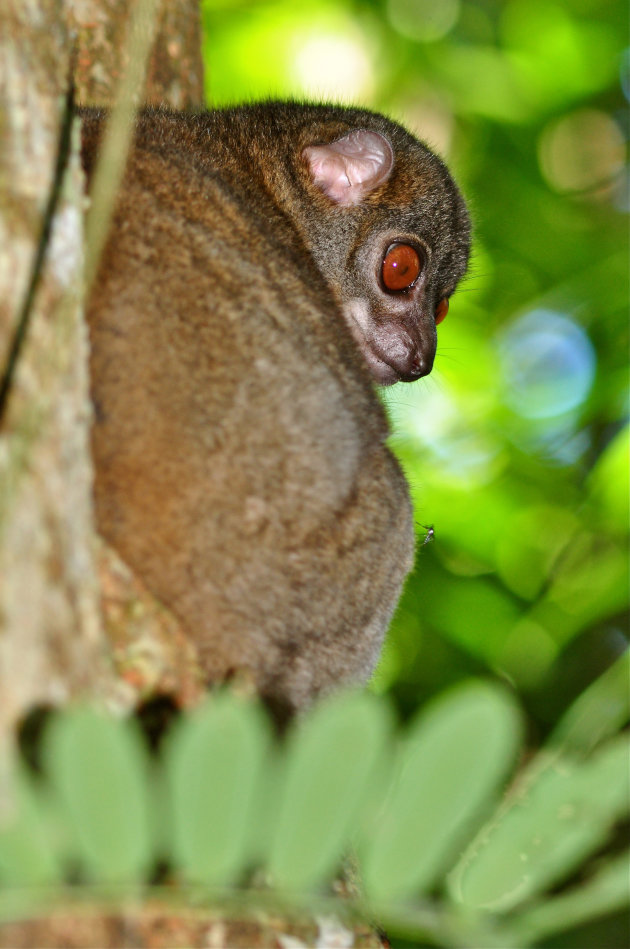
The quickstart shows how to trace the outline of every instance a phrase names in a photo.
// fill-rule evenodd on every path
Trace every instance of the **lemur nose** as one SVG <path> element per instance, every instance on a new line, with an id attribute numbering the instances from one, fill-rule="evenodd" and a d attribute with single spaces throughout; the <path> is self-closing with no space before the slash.
<path id="1" fill-rule="evenodd" d="M 401 381 L 411 382 L 429 374 L 433 366 L 434 358 L 434 349 L 429 352 L 425 351 L 421 348 L 414 348 L 402 359 L 395 366 Z"/>

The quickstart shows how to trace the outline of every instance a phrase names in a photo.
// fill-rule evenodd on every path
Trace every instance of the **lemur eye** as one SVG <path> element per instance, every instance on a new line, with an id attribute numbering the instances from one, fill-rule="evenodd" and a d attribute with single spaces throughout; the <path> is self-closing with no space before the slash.
<path id="1" fill-rule="evenodd" d="M 383 259 L 381 272 L 382 282 L 386 290 L 397 291 L 407 289 L 415 283 L 422 269 L 422 264 L 419 254 L 412 246 L 402 243 L 393 243 L 388 249 Z"/>
<path id="2" fill-rule="evenodd" d="M 443 298 L 437 305 L 435 312 L 435 321 L 436 325 L 442 322 L 446 316 L 449 308 L 449 302 L 448 298 Z"/>

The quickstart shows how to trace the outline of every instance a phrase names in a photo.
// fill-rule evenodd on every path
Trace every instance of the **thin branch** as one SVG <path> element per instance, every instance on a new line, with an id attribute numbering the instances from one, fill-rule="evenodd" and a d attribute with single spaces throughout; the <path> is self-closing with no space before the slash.
<path id="1" fill-rule="evenodd" d="M 162 0 L 138 0 L 131 17 L 123 59 L 127 64 L 117 90 L 94 175 L 91 191 L 92 199 L 86 222 L 85 286 L 87 294 L 95 277 L 103 248 L 107 238 L 116 196 L 124 171 L 133 132 L 134 115 L 142 96 L 146 75 L 147 60 L 153 44 L 158 13 Z"/>

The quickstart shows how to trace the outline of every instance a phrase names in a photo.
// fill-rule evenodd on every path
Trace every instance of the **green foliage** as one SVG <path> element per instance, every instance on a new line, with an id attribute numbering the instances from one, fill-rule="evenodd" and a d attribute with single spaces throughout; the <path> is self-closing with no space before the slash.
<path id="1" fill-rule="evenodd" d="M 148 870 L 152 856 L 148 803 L 148 787 L 144 751 L 139 736 L 129 723 L 104 716 L 91 709 L 76 709 L 54 720 L 45 747 L 51 794 L 68 837 L 68 851 L 81 867 L 89 879 L 111 882 L 140 880 Z"/>
<path id="2" fill-rule="evenodd" d="M 55 855 L 53 843 L 47 833 L 44 808 L 38 800 L 37 792 L 22 766 L 18 765 L 10 775 L 6 788 L 8 814 L 0 815 L 0 879 L 15 887 L 33 887 L 57 882 L 61 877 L 61 866 Z"/>
<path id="3" fill-rule="evenodd" d="M 630 650 L 627 650 L 616 662 L 577 699 L 563 717 L 551 737 L 551 744 L 568 749 L 589 751 L 606 738 L 612 735 L 630 719 Z"/>
<path id="4" fill-rule="evenodd" d="M 249 855 L 248 831 L 268 740 L 266 724 L 257 708 L 235 703 L 226 695 L 195 712 L 176 732 L 169 744 L 166 763 L 172 811 L 172 845 L 175 861 L 188 879 L 208 884 L 233 883 Z"/>
<path id="5" fill-rule="evenodd" d="M 495 796 L 499 785 L 513 761 L 520 736 L 519 716 L 508 694 L 480 683 L 459 687 L 437 700 L 420 714 L 403 739 L 394 779 L 376 827 L 372 827 L 362 844 L 364 880 L 368 895 L 379 901 L 399 901 L 426 890 L 458 851 L 462 837 Z"/>
<path id="6" fill-rule="evenodd" d="M 314 887 L 337 867 L 345 844 L 355 829 L 364 811 L 378 768 L 382 767 L 385 744 L 391 733 L 391 724 L 387 707 L 367 695 L 358 694 L 341 697 L 318 707 L 310 717 L 295 728 L 291 736 L 279 796 L 276 827 L 270 852 L 269 867 L 272 875 L 281 888 L 302 890 Z M 309 854 L 308 862 L 304 860 L 304 852 Z"/>
<path id="7" fill-rule="evenodd" d="M 629 669 L 626 656 L 571 707 L 549 745 L 532 758 L 505 788 L 522 740 L 522 715 L 511 694 L 500 685 L 475 679 L 440 695 L 405 728 L 394 730 L 389 702 L 363 693 L 347 694 L 323 702 L 294 726 L 284 742 L 275 741 L 261 708 L 227 693 L 215 693 L 204 706 L 177 721 L 159 761 L 150 770 L 135 728 L 84 707 L 59 713 L 44 735 L 44 774 L 35 780 L 16 764 L 9 785 L 11 792 L 0 823 L 0 919 L 38 911 L 70 896 L 67 879 L 76 875 L 105 899 L 146 888 L 157 855 L 172 867 L 170 896 L 193 892 L 196 903 L 241 893 L 250 905 L 309 906 L 381 918 L 392 931 L 445 946 L 527 946 L 547 934 L 624 906 L 630 897 L 621 856 L 605 852 L 615 823 L 627 816 L 630 799 L 627 771 L 629 752 L 626 736 L 614 734 L 628 715 L 620 700 L 620 676 Z M 354 898 L 333 898 L 331 885 L 349 853 L 355 853 L 361 883 Z M 258 891 L 250 875 L 255 866 L 264 870 L 268 888 Z M 613 709 L 609 726 L 603 728 L 597 709 Z M 585 727 L 584 714 L 595 709 L 593 728 Z M 594 874 L 585 870 L 599 852 Z"/>
<path id="8" fill-rule="evenodd" d="M 503 911 L 514 907 L 565 876 L 568 867 L 573 867 L 605 841 L 615 821 L 623 816 L 628 806 L 627 776 L 630 751 L 629 742 L 625 739 L 612 743 L 587 763 L 577 763 L 566 757 L 553 758 L 548 762 L 543 758 L 523 775 L 511 798 L 489 826 L 484 827 L 452 875 L 452 893 L 462 902 L 469 905 Z"/>
<path id="9" fill-rule="evenodd" d="M 399 385 L 385 393 L 394 433 L 392 443 L 409 477 L 418 525 L 433 525 L 435 542 L 419 549 L 417 562 L 392 629 L 374 688 L 389 692 L 406 714 L 451 682 L 485 668 L 506 675 L 525 696 L 539 728 L 545 732 L 589 680 L 611 663 L 627 639 L 628 503 L 627 351 L 628 339 L 627 190 L 624 185 L 627 142 L 628 57 L 623 52 L 627 12 L 620 0 L 573 0 L 551 3 L 540 0 L 313 0 L 305 7 L 280 0 L 205 0 L 202 4 L 208 102 L 216 104 L 267 96 L 330 97 L 374 107 L 402 120 L 446 156 L 471 203 L 476 234 L 470 275 L 453 298 L 447 320 L 439 328 L 438 356 L 432 376 L 412 386 Z"/>

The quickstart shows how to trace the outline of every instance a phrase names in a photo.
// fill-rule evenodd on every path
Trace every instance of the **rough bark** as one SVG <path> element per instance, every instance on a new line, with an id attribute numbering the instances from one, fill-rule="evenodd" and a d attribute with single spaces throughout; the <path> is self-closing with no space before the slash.
<path id="1" fill-rule="evenodd" d="M 180 109 L 199 107 L 203 104 L 203 73 L 201 55 L 199 10 L 197 4 L 188 0 L 169 0 L 162 3 L 157 24 L 156 36 L 148 66 L 144 100 L 151 104 L 163 104 Z M 75 76 L 78 102 L 93 105 L 110 105 L 115 95 L 117 81 L 126 64 L 124 40 L 133 6 L 128 0 L 72 0 L 72 24 L 76 32 L 77 50 Z"/>
<path id="2" fill-rule="evenodd" d="M 70 42 L 58 0 L 5 0 L 0 17 L 0 115 L 0 311 L 0 369 L 5 386 L 0 429 L 0 738 L 6 738 L 9 726 L 32 705 L 60 703 L 80 691 L 99 692 L 107 673 L 94 567 L 90 468 L 88 442 L 90 411 L 86 365 L 87 341 L 81 314 L 82 222 L 82 180 L 75 149 L 63 171 L 56 171 L 66 117 Z M 53 210 L 50 198 L 56 188 L 59 195 Z"/>
<path id="3" fill-rule="evenodd" d="M 78 160 L 78 126 L 72 128 L 69 141 L 64 141 L 64 123 L 69 122 L 67 93 L 73 78 L 77 100 L 111 104 L 125 62 L 124 41 L 133 5 L 124 0 L 4 0 L 0 16 L 0 393 L 0 743 L 9 737 L 12 725 L 33 706 L 63 703 L 76 694 L 100 694 L 119 705 L 130 705 L 138 696 L 159 688 L 178 694 L 183 702 L 193 701 L 202 691 L 193 655 L 174 622 L 94 534 L 89 439 L 91 411 L 87 373 L 87 336 L 82 317 L 83 217 L 83 182 Z M 147 80 L 146 99 L 176 107 L 200 105 L 202 93 L 198 6 L 194 0 L 173 0 L 162 7 Z"/>
<path id="4" fill-rule="evenodd" d="M 0 925 L 0 949 L 87 949 L 190 949 L 195 946 L 207 949 L 322 949 L 382 949 L 387 945 L 375 931 L 366 925 L 356 924 L 350 928 L 335 918 L 292 918 L 258 912 L 250 918 L 229 918 L 213 910 L 198 910 L 169 915 L 161 907 L 147 905 L 140 911 L 124 913 L 106 912 L 97 914 L 84 911 L 75 915 L 60 913 L 40 920 Z"/>

